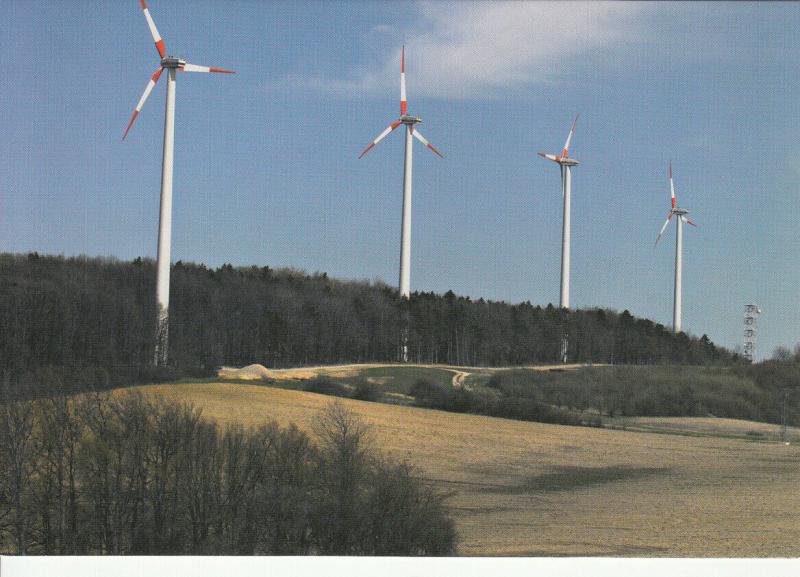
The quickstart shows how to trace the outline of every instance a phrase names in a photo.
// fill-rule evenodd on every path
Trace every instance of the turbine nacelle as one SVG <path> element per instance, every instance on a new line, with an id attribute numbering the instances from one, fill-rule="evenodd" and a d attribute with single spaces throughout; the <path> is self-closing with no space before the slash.
<path id="1" fill-rule="evenodd" d="M 413 125 L 422 122 L 422 119 L 413 115 L 403 114 L 399 119 L 401 123 L 408 125 Z"/>
<path id="2" fill-rule="evenodd" d="M 185 67 L 186 63 L 187 62 L 183 59 L 170 56 L 162 59 L 161 64 L 162 68 L 176 68 L 176 69 Z"/>
<path id="3" fill-rule="evenodd" d="M 547 159 L 555 162 L 563 166 L 576 166 L 580 164 L 576 159 L 567 157 L 558 156 L 550 154 L 542 153 L 536 153 L 540 156 Z"/>

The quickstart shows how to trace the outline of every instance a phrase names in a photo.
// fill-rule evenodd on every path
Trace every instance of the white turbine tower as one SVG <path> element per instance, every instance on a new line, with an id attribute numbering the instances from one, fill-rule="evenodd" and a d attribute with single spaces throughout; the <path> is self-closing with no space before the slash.
<path id="1" fill-rule="evenodd" d="M 167 81 L 162 170 L 156 280 L 156 303 L 157 311 L 154 361 L 156 365 L 166 365 L 168 354 L 168 326 L 171 235 L 173 169 L 173 155 L 176 71 L 199 72 L 233 73 L 233 71 L 189 64 L 185 60 L 171 56 L 166 56 L 165 45 L 150 14 L 145 0 L 139 0 L 161 60 L 160 66 L 151 78 L 135 109 L 123 136 L 123 141 L 141 109 L 164 70 L 168 73 Z"/>
<path id="2" fill-rule="evenodd" d="M 190 72 L 220 72 L 232 75 L 232 70 L 187 64 L 185 60 L 166 55 L 163 41 L 144 0 L 140 0 L 145 17 L 162 62 L 148 83 L 121 140 L 127 136 L 133 122 L 164 71 L 167 70 L 167 92 L 166 113 L 164 117 L 164 154 L 161 171 L 161 206 L 158 223 L 158 253 L 156 269 L 156 310 L 155 365 L 166 365 L 169 342 L 169 278 L 170 256 L 170 238 L 172 234 L 172 156 L 175 131 L 175 80 L 177 71 Z"/>
<path id="3" fill-rule="evenodd" d="M 394 122 L 379 135 L 360 155 L 359 159 L 368 153 L 373 147 L 401 124 L 406 125 L 405 152 L 403 183 L 403 200 L 401 234 L 401 246 L 399 276 L 399 292 L 402 299 L 408 299 L 410 295 L 410 265 L 412 170 L 412 163 L 413 143 L 412 136 L 416 138 L 437 155 L 443 158 L 442 154 L 427 141 L 415 127 L 415 125 L 422 122 L 421 118 L 407 114 L 407 106 L 404 61 L 404 45 L 401 54 L 400 110 L 401 114 L 399 119 Z M 408 359 L 407 346 L 407 334 L 403 336 L 402 358 L 405 363 Z"/>
<path id="4" fill-rule="evenodd" d="M 677 215 L 676 222 L 676 241 L 675 264 L 674 296 L 673 319 L 673 331 L 678 334 L 681 330 L 682 300 L 682 225 L 684 222 L 692 226 L 697 226 L 687 215 L 689 211 L 677 206 L 672 171 L 672 165 L 670 160 L 669 167 L 669 174 L 671 201 L 671 209 L 666 220 L 657 237 L 655 244 L 657 245 L 660 239 L 673 216 Z"/>
<path id="5" fill-rule="evenodd" d="M 579 164 L 576 159 L 568 157 L 568 151 L 578 118 L 577 114 L 570 130 L 563 149 L 561 155 L 555 155 L 543 153 L 537 153 L 542 157 L 556 162 L 560 166 L 562 182 L 563 204 L 562 247 L 562 259 L 560 293 L 560 307 L 569 309 L 570 261 L 570 208 L 571 186 L 571 168 Z"/>

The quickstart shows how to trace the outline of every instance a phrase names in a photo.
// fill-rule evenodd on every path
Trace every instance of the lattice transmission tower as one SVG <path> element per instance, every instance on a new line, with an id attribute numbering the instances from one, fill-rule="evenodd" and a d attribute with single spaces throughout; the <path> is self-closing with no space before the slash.
<path id="1" fill-rule="evenodd" d="M 757 328 L 757 316 L 761 313 L 761 309 L 756 304 L 745 304 L 744 321 L 744 333 L 743 356 L 748 362 L 753 362 L 755 355 L 755 348 Z"/>

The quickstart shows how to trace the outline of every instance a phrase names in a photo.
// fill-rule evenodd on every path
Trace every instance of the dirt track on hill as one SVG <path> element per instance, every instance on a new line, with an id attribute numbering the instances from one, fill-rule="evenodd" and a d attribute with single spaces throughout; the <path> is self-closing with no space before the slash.
<path id="1" fill-rule="evenodd" d="M 456 389 L 462 387 L 467 376 L 476 372 L 494 372 L 520 369 L 544 371 L 555 370 L 568 370 L 582 368 L 586 366 L 581 364 L 535 365 L 509 367 L 474 367 L 437 364 L 387 363 L 365 363 L 363 364 L 349 364 L 300 367 L 284 369 L 268 369 L 260 365 L 251 365 L 242 369 L 223 367 L 218 373 L 219 378 L 242 379 L 251 379 L 256 380 L 264 378 L 279 380 L 299 380 L 312 379 L 322 375 L 345 377 L 356 376 L 360 370 L 388 368 L 415 368 L 438 369 L 454 372 L 453 385 Z"/>

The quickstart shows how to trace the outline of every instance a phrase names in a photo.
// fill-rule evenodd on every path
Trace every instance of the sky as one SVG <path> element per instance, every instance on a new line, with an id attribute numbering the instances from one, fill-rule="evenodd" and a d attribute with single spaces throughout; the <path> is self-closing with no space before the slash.
<path id="1" fill-rule="evenodd" d="M 400 47 L 405 44 L 409 113 L 423 117 L 420 132 L 446 156 L 442 160 L 417 143 L 414 153 L 411 290 L 446 292 L 509 302 L 558 303 L 563 202 L 558 167 L 535 153 L 559 153 L 575 114 L 581 113 L 569 153 L 581 162 L 573 171 L 571 306 L 608 307 L 671 325 L 675 231 L 673 225 L 656 248 L 653 241 L 670 208 L 667 166 L 672 159 L 677 197 L 699 228 L 684 228 L 683 329 L 733 349 L 742 342 L 744 304 L 759 304 L 758 357 L 800 341 L 798 202 L 800 198 L 800 73 L 800 3 L 707 3 L 292 2 L 150 0 L 149 8 L 170 53 L 196 64 L 237 70 L 235 75 L 180 74 L 177 82 L 172 259 L 202 263 L 291 267 L 341 278 L 398 281 L 404 138 L 398 129 L 359 161 L 359 153 L 398 116 Z M 159 59 L 138 2 L 71 2 L 12 0 L 1 3 L 0 66 L 0 252 L 156 257 L 166 76 L 162 77 L 123 143 L 120 137 Z"/>

